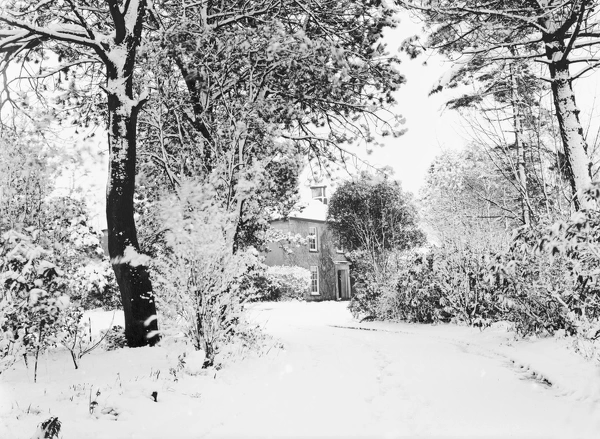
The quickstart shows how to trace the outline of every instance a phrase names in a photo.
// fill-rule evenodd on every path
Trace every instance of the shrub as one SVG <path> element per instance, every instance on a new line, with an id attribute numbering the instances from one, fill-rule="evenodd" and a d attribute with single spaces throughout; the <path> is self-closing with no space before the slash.
<path id="1" fill-rule="evenodd" d="M 357 294 L 352 305 L 355 314 L 367 313 L 377 318 L 424 322 L 455 321 L 484 327 L 495 321 L 505 320 L 514 323 L 516 331 L 521 335 L 538 334 L 553 334 L 560 331 L 578 338 L 588 352 L 592 342 L 600 337 L 600 209 L 589 209 L 575 214 L 568 220 L 517 229 L 509 248 L 503 251 L 472 251 L 468 248 L 452 249 L 445 247 L 433 249 L 426 255 L 408 253 L 398 260 L 394 288 L 365 276 L 357 282 Z M 595 185 L 587 195 L 597 201 L 600 197 L 600 185 Z"/>
<path id="2" fill-rule="evenodd" d="M 106 351 L 110 351 L 123 348 L 128 345 L 125 337 L 124 328 L 118 325 L 114 325 L 104 334 L 104 348 Z"/>
<path id="3" fill-rule="evenodd" d="M 266 300 L 289 300 L 294 299 L 299 300 L 303 299 L 310 286 L 311 278 L 310 271 L 304 268 L 296 266 L 271 266 L 266 269 L 266 278 L 270 294 L 268 295 Z"/>
<path id="4" fill-rule="evenodd" d="M 157 298 L 160 309 L 181 327 L 197 349 L 205 352 L 205 367 L 212 365 L 221 345 L 234 333 L 241 320 L 242 303 L 252 292 L 242 290 L 243 279 L 250 267 L 255 266 L 259 254 L 253 248 L 233 253 L 233 239 L 234 231 L 226 212 L 215 200 L 210 187 L 186 180 L 181 186 L 176 196 L 168 197 L 161 202 L 162 219 L 166 229 L 165 236 L 166 252 L 155 259 L 154 265 L 160 275 L 157 281 Z"/>
<path id="5" fill-rule="evenodd" d="M 70 277 L 69 282 L 69 289 L 71 300 L 77 302 L 86 310 L 101 308 L 108 310 L 120 309 L 122 307 L 120 295 L 112 267 L 108 259 L 106 258 L 101 260 L 92 260 L 86 264 L 78 267 Z"/>
<path id="6" fill-rule="evenodd" d="M 53 255 L 34 242 L 35 230 L 31 229 L 20 233 L 12 230 L 4 233 L 0 238 L 0 315 L 0 356 L 4 361 L 4 367 L 9 367 L 19 355 L 33 354 L 35 359 L 34 381 L 37 376 L 37 364 L 40 352 L 56 344 L 59 315 L 69 306 L 69 299 L 65 294 L 66 286 L 62 271 L 48 259 Z"/>

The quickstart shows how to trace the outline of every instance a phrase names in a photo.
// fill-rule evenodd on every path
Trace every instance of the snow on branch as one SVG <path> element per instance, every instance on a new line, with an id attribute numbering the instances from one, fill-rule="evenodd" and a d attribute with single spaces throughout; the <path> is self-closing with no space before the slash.
<path id="1" fill-rule="evenodd" d="M 0 35 L 5 37 L 0 40 L 0 48 L 4 46 L 5 41 L 11 41 L 11 36 L 14 44 L 21 40 L 16 39 L 16 37 L 23 34 L 23 30 L 28 31 L 28 35 L 35 35 L 48 38 L 55 40 L 79 44 L 84 46 L 96 49 L 102 49 L 95 40 L 88 38 L 85 29 L 78 25 L 58 24 L 54 24 L 44 27 L 36 26 L 25 21 L 14 18 L 4 13 L 0 13 L 0 23 L 5 23 L 18 29 L 3 31 Z M 26 35 L 21 38 L 27 38 Z"/>

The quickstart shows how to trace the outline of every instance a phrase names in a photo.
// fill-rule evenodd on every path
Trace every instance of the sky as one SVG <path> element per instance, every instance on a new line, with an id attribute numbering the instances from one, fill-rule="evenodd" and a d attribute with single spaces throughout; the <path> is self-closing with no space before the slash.
<path id="1" fill-rule="evenodd" d="M 386 139 L 384 148 L 375 149 L 368 159 L 373 165 L 389 165 L 395 170 L 394 177 L 401 181 L 404 189 L 416 194 L 421 186 L 428 168 L 434 158 L 446 149 L 455 149 L 463 147 L 466 142 L 465 136 L 461 129 L 460 119 L 457 113 L 444 108 L 444 103 L 450 96 L 447 91 L 428 96 L 437 80 L 451 67 L 449 62 L 437 56 L 424 55 L 412 61 L 404 54 L 398 53 L 398 47 L 406 37 L 421 33 L 421 26 L 416 20 L 404 13 L 398 27 L 386 34 L 385 39 L 391 53 L 396 53 L 401 57 L 400 72 L 406 77 L 406 82 L 395 94 L 397 102 L 394 111 L 407 119 L 404 127 L 407 131 L 402 137 Z"/>

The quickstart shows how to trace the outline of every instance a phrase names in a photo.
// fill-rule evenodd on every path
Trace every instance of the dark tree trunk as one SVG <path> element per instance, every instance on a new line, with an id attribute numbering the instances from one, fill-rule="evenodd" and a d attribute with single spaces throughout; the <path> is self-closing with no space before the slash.
<path id="1" fill-rule="evenodd" d="M 133 106 L 127 115 L 127 105 L 120 101 L 117 95 L 111 94 L 108 100 L 108 106 L 110 117 L 110 156 L 106 211 L 108 227 L 108 244 L 110 257 L 121 294 L 125 318 L 125 336 L 130 347 L 153 345 L 158 341 L 155 303 L 147 266 L 143 263 L 144 259 L 139 256 L 139 246 L 134 218 L 134 198 L 136 167 L 136 129 L 138 108 Z"/>
<path id="2" fill-rule="evenodd" d="M 135 99 L 133 93 L 133 75 L 136 52 L 141 40 L 142 27 L 146 4 L 144 0 L 127 2 L 124 14 L 117 0 L 108 0 L 115 25 L 114 46 L 108 47 L 108 53 L 99 52 L 105 63 L 107 70 L 107 84 L 105 90 L 108 96 L 109 176 L 106 207 L 108 231 L 108 245 L 111 262 L 120 290 L 125 319 L 125 335 L 129 347 L 153 345 L 159 340 L 155 302 L 145 257 L 139 254 L 139 246 L 134 218 L 134 200 L 136 164 L 137 116 L 145 98 Z"/>

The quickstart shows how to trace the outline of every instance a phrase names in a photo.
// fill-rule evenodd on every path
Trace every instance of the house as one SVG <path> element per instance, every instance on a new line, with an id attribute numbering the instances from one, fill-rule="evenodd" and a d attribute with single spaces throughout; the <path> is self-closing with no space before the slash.
<path id="1" fill-rule="evenodd" d="M 278 265 L 293 266 L 300 266 L 311 271 L 311 285 L 306 295 L 306 300 L 311 301 L 334 300 L 348 300 L 351 296 L 350 271 L 350 264 L 344 255 L 343 249 L 337 248 L 332 236 L 332 232 L 326 226 L 327 201 L 325 185 L 311 187 L 312 198 L 308 204 L 303 210 L 291 213 L 287 219 L 279 219 L 271 221 L 271 226 L 285 233 L 298 234 L 307 239 L 307 244 L 298 246 L 294 245 L 283 246 L 278 243 L 271 243 L 265 257 L 265 264 L 272 266 Z"/>

